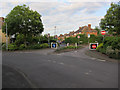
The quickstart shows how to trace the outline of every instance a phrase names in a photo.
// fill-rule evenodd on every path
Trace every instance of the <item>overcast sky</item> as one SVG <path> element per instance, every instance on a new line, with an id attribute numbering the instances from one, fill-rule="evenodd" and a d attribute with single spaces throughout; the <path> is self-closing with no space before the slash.
<path id="1" fill-rule="evenodd" d="M 44 0 L 45 1 L 37 0 L 26 0 L 28 1 L 22 0 L 17 0 L 17 2 L 15 2 L 16 0 L 7 0 L 0 2 L 0 16 L 5 17 L 15 6 L 20 5 L 26 4 L 26 5 L 30 7 L 30 9 L 35 10 L 42 15 L 42 19 L 44 27 L 44 31 L 43 34 L 51 33 L 49 34 L 54 35 L 55 33 L 55 28 L 54 28 L 56 25 L 56 33 L 57 35 L 61 34 L 68 33 L 71 31 L 76 31 L 79 27 L 84 26 L 90 24 L 91 24 L 93 29 L 95 26 L 99 26 L 99 21 L 100 23 L 101 18 L 103 18 L 106 13 L 107 9 L 110 7 L 110 3 L 116 0 L 109 0 L 109 2 L 106 0 L 93 0 L 95 1 L 86 0 L 82 1 L 78 0 Z"/>

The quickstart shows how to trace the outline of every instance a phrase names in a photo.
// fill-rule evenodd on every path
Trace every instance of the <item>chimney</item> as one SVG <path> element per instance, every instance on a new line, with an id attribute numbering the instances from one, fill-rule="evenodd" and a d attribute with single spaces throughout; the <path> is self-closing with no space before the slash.
<path id="1" fill-rule="evenodd" d="M 88 30 L 91 30 L 91 24 L 88 24 Z"/>
<path id="2" fill-rule="evenodd" d="M 81 29 L 81 27 L 78 28 Z"/>

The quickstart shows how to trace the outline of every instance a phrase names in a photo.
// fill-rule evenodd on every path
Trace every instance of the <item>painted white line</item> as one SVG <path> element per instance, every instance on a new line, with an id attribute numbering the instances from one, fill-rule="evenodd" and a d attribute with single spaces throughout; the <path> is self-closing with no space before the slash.
<path id="1" fill-rule="evenodd" d="M 107 60 L 97 59 L 99 61 L 105 62 Z"/>
<path id="2" fill-rule="evenodd" d="M 106 60 L 99 59 L 95 58 L 90 58 L 93 60 L 105 62 Z"/>
<path id="3" fill-rule="evenodd" d="M 90 59 L 95 60 L 97 58 L 92 58 Z"/>
<path id="4" fill-rule="evenodd" d="M 58 64 L 64 65 L 65 64 L 61 62 L 61 63 Z"/>
<path id="5" fill-rule="evenodd" d="M 53 61 L 53 63 L 56 63 L 56 61 Z"/>
<path id="6" fill-rule="evenodd" d="M 58 54 L 56 55 L 60 55 L 62 54 Z"/>
<path id="7" fill-rule="evenodd" d="M 90 73 L 85 73 L 87 75 Z"/>
<path id="8" fill-rule="evenodd" d="M 50 62 L 52 60 L 47 60 Z"/>

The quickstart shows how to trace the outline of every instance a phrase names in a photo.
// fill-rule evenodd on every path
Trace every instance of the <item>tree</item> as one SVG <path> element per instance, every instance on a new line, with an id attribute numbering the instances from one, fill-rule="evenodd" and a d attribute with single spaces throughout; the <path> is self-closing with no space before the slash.
<path id="1" fill-rule="evenodd" d="M 27 5 L 19 6 L 19 5 L 15 7 L 14 7 L 12 11 L 11 9 L 11 12 L 6 16 L 4 25 L 3 26 L 3 32 L 6 32 L 5 28 L 6 26 L 6 22 L 7 24 L 7 28 L 9 37 L 10 36 L 15 35 L 15 37 L 19 34 L 23 34 L 24 36 L 24 43 L 26 47 L 26 45 L 27 41 L 28 43 L 27 38 L 30 37 L 38 35 L 43 32 L 44 29 L 43 26 L 41 18 L 41 15 L 36 11 L 30 10 L 29 7 L 25 6 Z"/>
<path id="2" fill-rule="evenodd" d="M 120 35 L 120 3 L 119 5 L 120 2 L 116 4 L 115 3 L 111 3 L 111 7 L 107 10 L 107 14 L 105 15 L 103 19 L 101 19 L 100 26 L 102 29 L 107 30 L 108 30 L 110 34 L 116 35 Z"/>
<path id="3" fill-rule="evenodd" d="M 97 34 L 99 35 L 100 34 L 100 30 L 98 26 L 97 27 L 96 25 L 95 30 L 97 30 Z"/>

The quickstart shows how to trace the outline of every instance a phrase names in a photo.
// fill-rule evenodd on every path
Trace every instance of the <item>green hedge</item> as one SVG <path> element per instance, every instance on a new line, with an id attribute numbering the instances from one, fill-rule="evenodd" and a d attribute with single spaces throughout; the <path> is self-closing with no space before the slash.
<path id="1" fill-rule="evenodd" d="M 44 44 L 37 44 L 28 46 L 27 49 L 40 49 L 45 48 L 49 48 L 49 45 L 46 43 L 42 43 Z"/>

